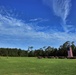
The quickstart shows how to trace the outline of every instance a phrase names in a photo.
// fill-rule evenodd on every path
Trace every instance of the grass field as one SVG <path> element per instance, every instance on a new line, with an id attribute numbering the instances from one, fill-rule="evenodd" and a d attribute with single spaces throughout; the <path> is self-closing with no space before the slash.
<path id="1" fill-rule="evenodd" d="M 0 57 L 0 75 L 75 75 L 76 73 L 76 60 L 74 59 L 39 59 L 35 58 L 21 57 L 7 57 L 9 58 L 5 57 Z"/>

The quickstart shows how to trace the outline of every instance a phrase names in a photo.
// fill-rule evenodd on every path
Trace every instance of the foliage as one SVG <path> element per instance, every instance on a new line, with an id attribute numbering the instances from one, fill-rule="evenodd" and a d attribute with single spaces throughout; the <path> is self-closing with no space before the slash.
<path id="1" fill-rule="evenodd" d="M 54 57 L 58 56 L 62 56 L 67 57 L 67 47 L 70 46 L 72 47 L 74 56 L 76 56 L 76 45 L 75 47 L 74 42 L 67 41 L 62 45 L 58 48 L 59 49 L 49 46 L 47 47 L 45 46 L 42 48 L 35 50 L 33 50 L 33 46 L 28 47 L 28 50 L 23 50 L 15 48 L 0 48 L 0 56 L 10 56 L 13 57 L 11 56 L 18 57 L 31 57 L 42 56 L 43 57 L 56 56 Z"/>

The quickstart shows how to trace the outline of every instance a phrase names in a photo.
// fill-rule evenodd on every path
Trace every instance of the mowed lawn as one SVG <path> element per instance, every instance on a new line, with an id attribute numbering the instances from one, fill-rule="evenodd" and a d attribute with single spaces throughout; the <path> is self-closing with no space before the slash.
<path id="1" fill-rule="evenodd" d="M 44 58 L 46 59 L 41 59 L 29 57 L 7 57 L 9 58 L 5 57 L 0 57 L 0 75 L 76 75 L 76 59 L 50 59 Z"/>

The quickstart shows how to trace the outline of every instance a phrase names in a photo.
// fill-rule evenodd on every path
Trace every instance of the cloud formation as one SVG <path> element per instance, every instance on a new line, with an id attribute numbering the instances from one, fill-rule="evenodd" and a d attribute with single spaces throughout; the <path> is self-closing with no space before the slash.
<path id="1" fill-rule="evenodd" d="M 71 0 L 53 0 L 53 8 L 55 15 L 60 17 L 63 21 L 66 25 L 66 20 L 69 14 L 71 3 L 70 4 Z"/>
<path id="2" fill-rule="evenodd" d="M 68 32 L 66 21 L 67 21 L 67 18 L 70 12 L 71 6 L 71 0 L 53 0 L 53 8 L 55 15 L 60 17 L 62 20 L 62 24 L 61 24 L 65 31 Z"/>
<path id="3" fill-rule="evenodd" d="M 24 22 L 23 20 L 19 19 L 16 18 L 11 16 L 11 15 L 6 9 L 2 7 L 3 8 L 0 8 L 1 9 L 0 14 L 0 34 L 6 36 L 4 35 L 15 36 L 19 37 L 19 39 L 23 39 L 21 38 L 26 39 L 27 37 L 34 38 L 42 38 L 40 37 L 46 38 L 47 34 L 45 34 L 45 33 L 41 31 L 41 32 L 38 30 L 42 30 L 46 28 L 48 27 L 43 27 L 36 25 L 38 23 L 31 23 L 33 22 L 32 21 L 36 21 L 41 22 L 42 21 L 46 21 L 46 19 L 39 18 L 37 19 L 31 19 L 30 21 L 32 22 L 29 23 Z M 7 39 L 6 37 L 5 39 Z M 13 11 L 12 10 L 12 12 L 13 12 Z M 6 12 L 7 12 L 7 13 L 6 14 Z M 8 16 L 8 14 L 9 14 L 9 15 Z M 15 39 L 16 39 L 16 38 L 15 37 Z"/>
<path id="4" fill-rule="evenodd" d="M 61 25 L 63 28 L 65 32 L 69 32 L 70 31 L 69 26 L 70 25 L 67 25 L 66 21 L 67 23 L 67 18 L 70 12 L 71 6 L 71 0 L 43 0 L 43 2 L 51 8 L 52 8 L 55 15 L 61 18 Z M 72 26 L 72 25 L 71 24 L 71 26 Z"/>
<path id="5" fill-rule="evenodd" d="M 66 32 L 55 31 L 54 29 L 50 29 L 49 32 L 45 32 L 44 29 L 46 30 L 46 27 L 48 31 L 48 27 L 46 26 L 47 27 L 43 26 L 39 26 L 35 23 L 37 22 L 34 23 L 34 21 L 38 21 L 38 22 L 41 21 L 46 21 L 46 18 L 45 20 L 41 18 L 31 19 L 30 21 L 32 22 L 27 23 L 20 19 L 18 19 L 14 17 L 11 16 L 11 14 L 6 11 L 7 13 L 4 14 L 6 15 L 3 15 L 4 11 L 3 14 L 1 10 L 0 17 L 0 42 L 1 40 L 4 44 L 6 42 L 4 41 L 9 41 L 13 40 L 15 42 L 19 42 L 17 41 L 22 42 L 24 42 L 26 39 L 27 42 L 31 42 L 31 40 L 34 40 L 32 42 L 38 43 L 45 42 L 44 44 L 47 44 L 47 42 L 51 44 L 50 45 L 54 44 L 58 44 L 55 42 L 62 42 L 62 43 L 68 40 L 72 41 L 75 40 L 76 40 L 75 35 L 70 33 L 71 34 L 67 34 Z M 66 19 L 68 15 L 67 15 L 65 19 L 66 22 Z M 9 15 L 6 14 L 8 13 Z M 60 15 L 59 17 L 61 17 Z M 70 27 L 72 27 L 71 25 Z M 63 21 L 63 18 L 62 19 Z"/>

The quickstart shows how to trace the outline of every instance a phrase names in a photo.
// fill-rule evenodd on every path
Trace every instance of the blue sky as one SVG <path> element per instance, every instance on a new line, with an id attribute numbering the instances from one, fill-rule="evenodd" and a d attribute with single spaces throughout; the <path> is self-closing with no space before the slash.
<path id="1" fill-rule="evenodd" d="M 76 42 L 76 11 L 75 9 L 76 5 L 76 1 L 74 0 L 0 0 L 0 47 L 7 47 L 16 48 L 27 49 L 29 45 L 34 47 L 34 49 L 40 48 L 44 46 L 48 46 L 57 47 L 57 48 L 61 45 L 66 41 L 74 41 Z"/>

